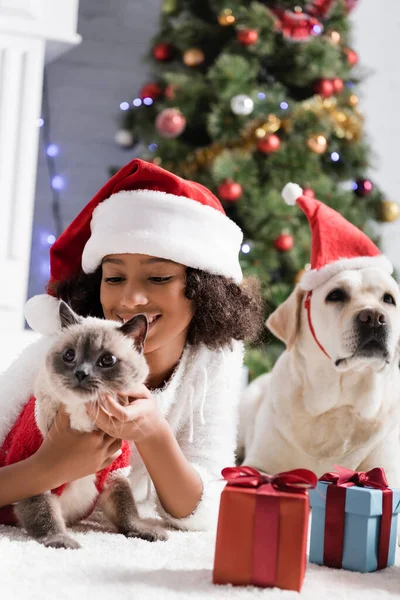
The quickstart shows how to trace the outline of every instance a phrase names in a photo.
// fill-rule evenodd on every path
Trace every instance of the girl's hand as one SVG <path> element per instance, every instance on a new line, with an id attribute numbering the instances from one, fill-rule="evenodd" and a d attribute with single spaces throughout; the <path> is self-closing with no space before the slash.
<path id="1" fill-rule="evenodd" d="M 54 484 L 52 489 L 61 485 L 97 472 L 109 465 L 116 459 L 120 452 L 122 441 L 101 431 L 96 431 L 89 433 L 83 433 L 72 429 L 70 425 L 70 419 L 63 405 L 59 410 L 52 426 L 34 457 L 39 467 L 49 472 L 49 477 L 54 478 Z"/>
<path id="2" fill-rule="evenodd" d="M 154 398 L 145 386 L 141 384 L 136 386 L 134 390 L 127 395 L 119 394 L 119 396 L 127 405 L 123 406 L 110 396 L 106 396 L 102 403 L 103 407 L 93 403 L 87 405 L 87 411 L 89 415 L 100 429 L 111 436 L 136 443 L 141 443 L 158 437 L 161 432 L 165 430 L 167 422 L 160 411 Z"/>

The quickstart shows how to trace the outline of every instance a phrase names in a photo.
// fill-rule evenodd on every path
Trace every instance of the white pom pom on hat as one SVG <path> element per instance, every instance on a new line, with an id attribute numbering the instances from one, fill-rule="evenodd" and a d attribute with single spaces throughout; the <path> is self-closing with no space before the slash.
<path id="1" fill-rule="evenodd" d="M 285 203 L 292 206 L 296 205 L 298 198 L 302 196 L 303 192 L 302 188 L 297 184 L 293 183 L 289 183 L 285 185 L 282 191 L 282 195 Z"/>
<path id="2" fill-rule="evenodd" d="M 59 313 L 59 307 L 60 301 L 56 298 L 48 294 L 35 295 L 27 301 L 24 308 L 24 316 L 28 324 L 32 330 L 43 335 L 52 335 L 61 332 L 61 323 Z"/>

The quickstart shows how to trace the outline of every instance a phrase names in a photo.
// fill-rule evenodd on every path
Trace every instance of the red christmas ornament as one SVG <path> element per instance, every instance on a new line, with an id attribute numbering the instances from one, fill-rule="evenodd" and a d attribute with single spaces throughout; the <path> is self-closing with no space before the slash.
<path id="1" fill-rule="evenodd" d="M 349 65 L 352 66 L 356 65 L 359 59 L 358 55 L 354 50 L 347 48 L 346 47 L 345 51 Z"/>
<path id="2" fill-rule="evenodd" d="M 153 49 L 152 53 L 154 58 L 158 61 L 163 61 L 165 62 L 171 60 L 173 56 L 173 47 L 171 44 L 164 42 L 157 44 Z"/>
<path id="3" fill-rule="evenodd" d="M 325 98 L 327 98 L 333 95 L 335 91 L 334 86 L 332 80 L 328 79 L 319 79 L 314 83 L 313 88 L 313 89 L 315 93 L 320 95 Z"/>
<path id="4" fill-rule="evenodd" d="M 334 0 L 314 0 L 306 6 L 306 12 L 314 17 L 323 19 L 328 17 L 330 13 L 333 6 Z"/>
<path id="5" fill-rule="evenodd" d="M 274 134 L 271 134 L 260 140 L 257 144 L 257 150 L 265 154 L 269 154 L 274 152 L 278 150 L 280 146 L 280 141 L 279 137 Z"/>
<path id="6" fill-rule="evenodd" d="M 237 32 L 236 36 L 239 43 L 243 45 L 248 46 L 252 45 L 256 43 L 258 39 L 258 33 L 256 30 L 252 29 L 242 29 Z"/>
<path id="7" fill-rule="evenodd" d="M 357 6 L 358 2 L 358 0 L 345 0 L 345 5 L 347 12 L 348 13 L 349 13 Z"/>
<path id="8" fill-rule="evenodd" d="M 321 34 L 323 30 L 323 26 L 317 19 L 302 11 L 295 11 L 276 9 L 272 11 L 277 17 L 276 29 L 281 32 L 285 39 L 292 42 L 303 42 L 308 40 L 317 35 Z"/>
<path id="9" fill-rule="evenodd" d="M 162 94 L 162 90 L 158 84 L 154 83 L 150 83 L 143 86 L 140 92 L 140 97 L 142 100 L 147 97 L 152 99 L 154 101 L 158 99 Z"/>
<path id="10" fill-rule="evenodd" d="M 332 83 L 334 90 L 335 93 L 341 93 L 344 87 L 344 83 L 342 79 L 338 78 L 334 78 L 332 81 Z"/>
<path id="11" fill-rule="evenodd" d="M 186 126 L 186 120 L 183 114 L 177 109 L 173 108 L 168 108 L 170 109 L 165 109 L 159 113 L 156 119 L 155 125 L 158 132 L 164 137 L 169 138 L 173 138 L 177 137 L 182 133 Z"/>
<path id="12" fill-rule="evenodd" d="M 304 195 L 315 198 L 315 194 L 313 190 L 310 188 L 304 188 L 303 191 L 303 195 Z"/>
<path id="13" fill-rule="evenodd" d="M 284 233 L 281 233 L 274 241 L 274 245 L 277 250 L 281 252 L 287 252 L 293 248 L 294 244 L 294 240 L 292 236 L 288 234 Z"/>
<path id="14" fill-rule="evenodd" d="M 169 100 L 174 100 L 175 98 L 176 92 L 179 86 L 177 84 L 171 83 L 173 84 L 170 84 L 165 88 L 164 93 L 165 97 Z"/>
<path id="15" fill-rule="evenodd" d="M 229 202 L 234 202 L 238 200 L 242 194 L 242 188 L 240 184 L 232 180 L 227 179 L 220 184 L 218 188 L 218 195 L 221 200 Z"/>
<path id="16" fill-rule="evenodd" d="M 360 197 L 364 197 L 369 195 L 373 189 L 373 185 L 371 181 L 367 179 L 358 179 L 355 183 L 354 190 L 355 194 Z"/>

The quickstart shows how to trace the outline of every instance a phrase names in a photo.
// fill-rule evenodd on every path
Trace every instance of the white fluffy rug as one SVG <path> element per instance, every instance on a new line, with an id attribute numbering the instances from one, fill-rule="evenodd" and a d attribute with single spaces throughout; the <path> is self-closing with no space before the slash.
<path id="1" fill-rule="evenodd" d="M 293 598 L 299 597 L 297 593 L 272 589 L 243 588 L 227 586 L 215 586 L 211 583 L 215 537 L 212 533 L 187 533 L 172 531 L 167 542 L 150 543 L 140 540 L 127 539 L 122 536 L 111 532 L 99 521 L 94 520 L 74 528 L 74 536 L 84 547 L 79 550 L 65 550 L 46 548 L 28 539 L 21 530 L 9 527 L 0 527 L 0 569 L 1 575 L 0 600 L 137 600 L 181 598 L 214 598 L 219 599 L 268 597 Z M 330 569 L 309 565 L 301 594 L 302 598 L 309 600 L 342 599 L 368 600 L 400 596 L 400 550 L 396 566 L 386 570 L 369 574 L 362 574 Z"/>

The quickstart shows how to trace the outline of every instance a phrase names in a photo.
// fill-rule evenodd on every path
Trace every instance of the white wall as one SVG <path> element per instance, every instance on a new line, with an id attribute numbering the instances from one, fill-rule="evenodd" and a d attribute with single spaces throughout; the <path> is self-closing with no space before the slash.
<path id="1" fill-rule="evenodd" d="M 374 168 L 370 173 L 371 177 L 386 194 L 388 199 L 400 203 L 400 166 L 399 162 L 400 152 L 399 148 L 400 130 L 399 112 L 400 100 L 400 71 L 399 67 L 400 49 L 400 0 L 361 0 L 353 13 L 354 29 L 354 47 L 360 57 L 360 65 L 370 74 L 363 84 L 359 95 L 361 99 L 360 106 L 366 117 L 366 129 L 374 154 L 373 158 Z M 394 223 L 382 225 L 381 229 L 383 249 L 400 272 L 400 219 Z"/>

